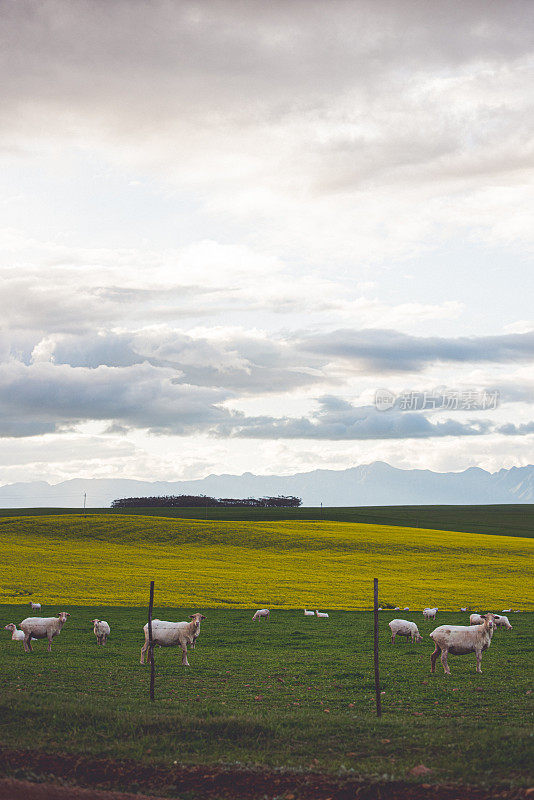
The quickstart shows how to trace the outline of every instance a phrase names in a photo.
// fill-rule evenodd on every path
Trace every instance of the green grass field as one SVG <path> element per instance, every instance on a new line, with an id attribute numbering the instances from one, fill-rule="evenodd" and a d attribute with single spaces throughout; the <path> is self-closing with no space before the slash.
<path id="1" fill-rule="evenodd" d="M 125 509 L 86 509 L 87 515 L 118 514 L 166 517 L 218 521 L 276 521 L 287 520 L 300 521 L 313 520 L 363 523 L 418 528 L 527 537 L 534 538 L 534 504 L 498 504 L 490 505 L 457 506 L 451 505 L 344 507 L 316 507 L 256 509 L 246 508 L 158 508 L 152 507 Z M 80 514 L 80 509 L 68 508 L 36 508 L 32 509 L 0 509 L 0 516 L 27 516 Z"/>
<path id="2" fill-rule="evenodd" d="M 436 675 L 429 675 L 430 632 L 439 622 L 465 622 L 465 614 L 441 613 L 436 623 L 424 621 L 421 614 L 404 615 L 416 620 L 424 637 L 423 644 L 390 643 L 387 623 L 395 614 L 380 615 L 380 651 L 384 714 L 381 721 L 375 718 L 372 661 L 372 613 L 332 611 L 329 620 L 304 617 L 301 611 L 273 611 L 270 623 L 252 623 L 250 610 L 207 609 L 197 648 L 189 654 L 191 668 L 182 668 L 176 649 L 156 650 L 156 703 L 148 702 L 149 669 L 138 664 L 146 608 L 67 606 L 72 615 L 48 655 L 44 641 L 34 643 L 34 653 L 28 654 L 5 633 L 0 646 L 0 738 L 4 747 L 133 759 L 157 764 L 188 763 L 261 765 L 343 772 L 374 780 L 400 779 L 499 785 L 528 785 L 532 750 L 530 671 L 532 655 L 529 639 L 530 614 L 512 614 L 513 631 L 498 630 L 483 660 L 483 675 L 476 675 L 473 655 L 449 659 L 453 675 L 446 679 L 439 663 Z M 108 620 L 113 632 L 106 647 L 97 647 L 90 622 L 95 615 Z M 28 612 L 25 605 L 0 605 L 1 620 L 19 622 Z M 155 608 L 155 617 L 184 620 L 193 608 Z M 433 772 L 417 780 L 408 771 L 422 763 Z"/>
<path id="3" fill-rule="evenodd" d="M 525 538 L 333 522 L 217 522 L 121 515 L 51 516 L 0 518 L 0 553 L 4 566 L 0 579 L 0 602 L 17 602 L 20 598 L 37 599 L 46 605 L 62 602 L 73 604 L 141 605 L 146 602 L 149 581 L 156 580 L 158 602 L 163 605 L 242 607 L 361 609 L 372 607 L 372 577 L 379 577 L 381 603 L 416 608 L 433 605 L 454 610 L 466 605 L 472 609 L 534 608 L 530 578 L 534 541 Z"/>
<path id="4" fill-rule="evenodd" d="M 513 631 L 498 630 L 483 662 L 483 675 L 475 675 L 475 657 L 449 658 L 453 676 L 429 675 L 430 631 L 440 622 L 465 623 L 468 615 L 457 613 L 461 604 L 482 609 L 534 608 L 530 578 L 534 541 L 524 538 L 326 521 L 224 522 L 135 515 L 58 515 L 0 518 L 0 612 L 0 745 L 9 748 L 130 759 L 161 765 L 184 764 L 257 765 L 271 768 L 312 769 L 370 780 L 421 780 L 519 786 L 528 785 L 532 745 L 530 676 L 532 658 L 531 613 L 510 614 Z M 139 664 L 150 579 L 156 580 L 156 617 L 178 620 L 199 609 L 207 616 L 189 668 L 183 668 L 176 650 L 157 650 L 156 704 L 148 702 L 148 668 Z M 41 601 L 43 616 L 66 610 L 72 614 L 48 655 L 44 642 L 36 642 L 30 655 L 2 627 L 30 615 L 29 598 Z M 372 663 L 372 613 L 353 610 L 372 607 L 372 578 L 378 576 L 381 602 L 416 609 L 432 604 L 441 607 L 436 623 L 424 620 L 420 611 L 380 613 L 380 650 L 384 713 L 382 721 L 375 718 Z M 390 643 L 388 621 L 397 615 L 416 621 L 423 636 L 423 644 Z M 109 620 L 113 632 L 106 648 L 97 647 L 90 622 L 95 616 Z M 252 607 L 271 606 L 271 622 L 252 623 Z M 302 607 L 329 609 L 328 620 L 303 617 Z M 422 763 L 433 771 L 416 779 L 409 771 Z"/>

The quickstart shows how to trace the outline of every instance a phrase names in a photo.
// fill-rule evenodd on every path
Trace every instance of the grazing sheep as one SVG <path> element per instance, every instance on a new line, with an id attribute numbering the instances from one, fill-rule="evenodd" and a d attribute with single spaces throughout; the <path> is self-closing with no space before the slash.
<path id="1" fill-rule="evenodd" d="M 470 625 L 479 625 L 483 623 L 484 619 L 481 615 L 477 613 L 474 613 L 470 615 Z"/>
<path id="2" fill-rule="evenodd" d="M 435 664 L 438 656 L 441 652 L 441 660 L 445 674 L 450 674 L 447 659 L 448 654 L 458 655 L 475 653 L 477 662 L 476 672 L 481 673 L 482 652 L 489 648 L 494 631 L 494 615 L 490 613 L 484 615 L 484 620 L 481 625 L 467 626 L 441 625 L 429 634 L 435 643 L 435 649 L 431 656 L 431 673 L 435 673 Z"/>
<path id="3" fill-rule="evenodd" d="M 253 616 L 252 620 L 260 620 L 261 618 L 265 618 L 268 622 L 269 620 L 270 610 L 265 608 L 257 610 Z"/>
<path id="4" fill-rule="evenodd" d="M 319 612 L 317 609 L 315 613 L 318 618 L 329 618 L 329 614 L 325 612 Z"/>
<path id="5" fill-rule="evenodd" d="M 435 619 L 437 611 L 438 611 L 438 607 L 434 607 L 436 608 L 425 608 L 422 613 L 425 619 Z"/>
<path id="6" fill-rule="evenodd" d="M 106 621 L 102 620 L 95 619 L 92 620 L 93 626 L 93 630 L 97 640 L 97 645 L 105 645 L 108 637 L 110 633 L 110 626 Z"/>
<path id="7" fill-rule="evenodd" d="M 41 609 L 41 604 L 30 601 L 30 605 L 32 610 L 35 611 L 40 611 Z"/>
<path id="8" fill-rule="evenodd" d="M 32 652 L 31 639 L 48 639 L 48 644 L 47 651 L 50 652 L 52 639 L 60 633 L 65 622 L 70 615 L 68 612 L 62 612 L 56 617 L 33 617 L 27 618 L 20 623 L 20 627 L 24 633 L 24 646 L 25 652 Z"/>
<path id="9" fill-rule="evenodd" d="M 307 616 L 315 616 L 315 612 L 313 611 L 304 609 L 304 615 Z"/>
<path id="10" fill-rule="evenodd" d="M 467 607 L 462 607 L 460 610 L 461 612 L 465 612 L 467 611 Z"/>
<path id="11" fill-rule="evenodd" d="M 422 642 L 423 640 L 418 630 L 417 625 L 413 622 L 401 619 L 395 619 L 388 623 L 392 634 L 392 643 L 394 643 L 396 635 L 406 637 L 406 643 L 410 637 L 412 642 Z"/>
<path id="12" fill-rule="evenodd" d="M 396 607 L 392 610 L 401 610 L 400 607 Z"/>
<path id="13" fill-rule="evenodd" d="M 501 613 L 511 613 L 512 611 L 512 609 L 510 608 L 508 609 L 503 609 Z"/>
<path id="14" fill-rule="evenodd" d="M 173 622 L 163 621 L 156 619 L 152 621 L 152 632 L 153 646 L 157 645 L 163 647 L 181 646 L 182 652 L 182 665 L 186 666 L 190 666 L 187 658 L 187 648 L 189 644 L 194 649 L 194 644 L 199 634 L 201 621 L 207 618 L 200 613 L 190 615 L 191 622 Z M 141 650 L 141 656 L 140 663 L 145 664 L 145 655 L 149 648 L 149 642 L 148 623 L 144 625 L 145 642 Z M 154 654 L 149 652 L 147 661 L 150 661 Z"/>
<path id="15" fill-rule="evenodd" d="M 377 607 L 379 608 L 376 610 L 381 611 L 384 609 L 382 607 Z"/>
<path id="16" fill-rule="evenodd" d="M 512 629 L 512 626 L 509 621 L 507 616 L 501 615 L 495 615 L 495 625 L 501 627 L 503 627 L 508 630 Z"/>
<path id="17" fill-rule="evenodd" d="M 402 610 L 406 611 L 410 611 L 410 608 L 408 607 L 406 607 Z"/>

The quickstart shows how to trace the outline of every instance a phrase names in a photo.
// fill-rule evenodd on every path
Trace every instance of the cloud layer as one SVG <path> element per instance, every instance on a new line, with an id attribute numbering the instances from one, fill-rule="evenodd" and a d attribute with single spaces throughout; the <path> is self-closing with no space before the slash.
<path id="1" fill-rule="evenodd" d="M 245 466 L 261 457 L 290 471 L 298 447 L 299 469 L 319 463 L 348 466 L 359 453 L 421 466 L 434 455 L 419 443 L 431 439 L 448 469 L 491 446 L 495 465 L 527 459 L 534 429 L 534 333 L 531 318 L 534 186 L 534 4 L 528 0 L 434 3 L 423 0 L 182 1 L 6 0 L 1 7 L 0 56 L 3 102 L 0 124 L 0 279 L 0 434 L 9 444 L 9 474 L 22 475 L 30 457 L 39 465 L 46 446 L 61 478 L 69 475 L 66 442 L 90 442 L 71 458 L 74 472 L 121 473 L 121 459 L 137 459 L 138 478 L 169 469 L 179 436 L 180 457 L 193 478 L 220 464 L 231 472 L 226 453 Z M 413 392 L 498 391 L 501 405 L 493 409 L 376 410 L 372 397 L 380 387 Z M 98 466 L 93 447 L 102 436 L 102 460 Z"/>

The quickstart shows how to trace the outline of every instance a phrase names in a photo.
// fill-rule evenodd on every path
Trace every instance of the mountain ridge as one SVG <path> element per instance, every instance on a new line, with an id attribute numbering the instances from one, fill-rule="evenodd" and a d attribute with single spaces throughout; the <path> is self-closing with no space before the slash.
<path id="1" fill-rule="evenodd" d="M 88 508 L 108 507 L 113 500 L 122 497 L 167 494 L 204 494 L 217 497 L 258 497 L 266 495 L 295 495 L 302 498 L 303 506 L 339 506 L 432 505 L 448 504 L 457 505 L 472 505 L 534 502 L 534 465 L 504 469 L 491 473 L 479 467 L 471 467 L 459 472 L 436 472 L 425 469 L 400 469 L 381 461 L 377 461 L 341 470 L 320 469 L 288 475 L 256 475 L 248 471 L 238 476 L 229 473 L 212 474 L 200 479 L 181 481 L 145 481 L 123 478 L 73 478 L 53 485 L 45 481 L 17 482 L 0 486 L 0 508 L 63 507 L 82 507 L 86 492 Z"/>

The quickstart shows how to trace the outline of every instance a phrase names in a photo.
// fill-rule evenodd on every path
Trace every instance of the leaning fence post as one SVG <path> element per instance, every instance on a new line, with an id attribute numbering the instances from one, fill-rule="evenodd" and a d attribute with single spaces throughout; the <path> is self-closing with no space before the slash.
<path id="1" fill-rule="evenodd" d="M 379 638 L 378 634 L 379 630 L 378 625 L 378 580 L 376 577 L 374 580 L 374 673 L 375 683 L 376 709 L 377 717 L 381 717 L 382 713 L 381 702 L 379 668 L 379 661 L 378 646 Z"/>
<path id="2" fill-rule="evenodd" d="M 152 616 L 154 592 L 154 581 L 151 581 L 150 586 L 150 594 L 148 616 L 148 629 L 149 649 L 150 677 L 150 700 L 154 702 L 155 665 L 154 664 L 154 647 L 152 635 Z"/>

